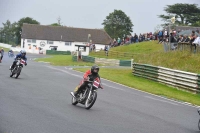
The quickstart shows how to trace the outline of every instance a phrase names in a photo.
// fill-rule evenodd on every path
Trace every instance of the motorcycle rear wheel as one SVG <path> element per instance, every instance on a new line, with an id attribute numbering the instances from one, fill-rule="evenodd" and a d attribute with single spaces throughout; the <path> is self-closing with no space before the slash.
<path id="1" fill-rule="evenodd" d="M 85 103 L 85 109 L 90 109 L 94 104 L 97 98 L 97 92 L 96 91 L 92 91 L 92 93 L 89 98 L 88 97 Z"/>
<path id="2" fill-rule="evenodd" d="M 198 127 L 200 131 L 200 120 L 199 118 Z"/>

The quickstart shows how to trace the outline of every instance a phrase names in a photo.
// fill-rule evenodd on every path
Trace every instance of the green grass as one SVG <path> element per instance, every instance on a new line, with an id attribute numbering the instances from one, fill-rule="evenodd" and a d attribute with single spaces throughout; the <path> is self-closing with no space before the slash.
<path id="1" fill-rule="evenodd" d="M 10 49 L 9 48 L 5 48 L 0 46 L 0 50 L 3 48 L 5 52 L 9 51 Z"/>
<path id="2" fill-rule="evenodd" d="M 200 54 L 193 54 L 188 51 L 182 51 L 184 52 L 178 51 L 164 52 L 162 44 L 156 44 L 158 43 L 153 41 L 151 42 L 146 42 L 135 44 L 113 48 L 110 50 L 114 51 L 127 52 L 134 53 L 133 58 L 135 62 L 146 64 L 149 64 L 157 66 L 161 66 L 169 68 L 192 72 L 196 73 L 200 73 L 200 64 L 199 66 L 200 58 Z M 132 75 L 132 70 L 128 69 L 117 69 L 101 68 L 100 73 L 101 77 L 111 80 L 115 82 L 119 83 L 144 91 L 154 94 L 170 98 L 191 103 L 196 105 L 200 105 L 200 94 L 192 94 L 188 92 L 182 91 L 177 89 L 157 82 L 142 78 L 138 77 Z M 53 65 L 66 66 L 71 66 L 76 65 L 83 66 L 85 65 L 90 66 L 95 63 L 77 62 L 73 62 L 71 56 L 67 55 L 54 55 L 49 58 L 45 58 L 37 59 L 37 61 L 42 61 L 49 62 Z M 91 56 L 108 58 L 103 55 L 99 55 L 96 53 L 90 53 Z M 76 70 L 84 72 L 89 68 L 76 68 Z M 109 58 L 116 58 L 114 56 Z M 126 59 L 128 58 L 123 58 Z"/>
<path id="3" fill-rule="evenodd" d="M 40 58 L 35 60 L 38 61 L 50 62 L 51 65 L 62 66 L 72 66 L 76 65 L 81 66 L 91 66 L 95 63 L 87 63 L 82 61 L 74 62 L 72 60 L 72 56 L 70 55 L 52 55 L 51 57 L 47 58 Z"/>
<path id="4" fill-rule="evenodd" d="M 168 97 L 168 98 L 183 101 L 188 102 L 196 105 L 200 105 L 200 95 L 196 94 L 192 94 L 188 92 L 180 90 L 175 89 L 177 88 L 170 87 L 160 83 L 142 78 L 133 76 L 130 69 L 118 69 L 104 68 L 100 68 L 100 73 L 99 73 L 101 77 L 106 79 L 111 80 L 115 82 L 123 84 L 127 86 L 131 87 L 147 92 L 161 96 Z M 75 68 L 75 70 L 82 71 L 80 72 L 84 72 L 89 68 Z"/>
<path id="5" fill-rule="evenodd" d="M 112 53 L 112 51 L 124 53 L 122 52 L 128 52 L 133 54 L 133 57 L 132 57 L 136 63 L 148 64 L 156 66 L 160 66 L 169 68 L 174 69 L 190 72 L 196 73 L 200 73 L 200 64 L 199 66 L 200 58 L 200 53 L 195 53 L 197 54 L 192 53 L 188 50 L 189 51 L 176 51 L 164 52 L 163 46 L 162 44 L 158 44 L 156 41 L 153 41 L 149 42 L 145 42 L 134 44 L 129 45 L 125 46 L 121 46 L 113 48 L 110 49 L 111 52 L 109 53 Z M 90 56 L 97 57 L 107 58 L 120 59 L 131 59 L 131 57 L 125 57 L 117 58 L 117 56 L 115 55 L 105 56 L 105 54 L 101 54 L 97 52 L 95 54 L 94 52 L 90 54 Z M 104 53 L 103 50 L 102 53 Z"/>

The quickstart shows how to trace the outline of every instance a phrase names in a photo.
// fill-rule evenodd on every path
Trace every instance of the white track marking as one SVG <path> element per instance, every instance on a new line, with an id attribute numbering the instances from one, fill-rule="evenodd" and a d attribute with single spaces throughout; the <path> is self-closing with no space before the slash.
<path id="1" fill-rule="evenodd" d="M 143 91 L 133 88 L 129 87 L 119 83 L 117 83 L 107 79 L 101 78 L 102 79 L 103 79 L 110 82 L 123 86 L 129 88 L 136 90 L 140 92 L 142 92 L 146 94 L 152 95 L 153 96 L 158 97 L 162 99 L 166 99 L 165 100 L 161 100 L 148 96 L 142 96 L 148 98 L 150 98 L 151 99 L 160 101 L 168 103 L 175 105 L 181 104 L 184 105 L 197 108 L 200 108 L 200 106 L 194 105 L 193 105 L 190 103 L 185 102 L 181 102 L 174 100 L 169 99 L 164 97 L 153 94 Z M 48 66 L 46 67 L 48 67 L 52 69 L 53 69 L 64 72 L 65 73 L 67 73 L 74 76 L 82 78 L 83 77 L 75 74 L 72 74 L 72 73 L 59 69 Z M 123 91 L 125 91 L 124 89 L 113 87 L 106 84 L 102 84 L 104 85 L 111 88 Z M 65 67 L 65 69 L 71 70 L 77 72 L 82 73 L 84 72 L 80 72 L 78 71 L 72 69 L 74 68 L 69 68 Z"/>
<path id="2" fill-rule="evenodd" d="M 69 74 L 73 76 L 80 77 L 78 78 L 82 78 L 84 77 L 74 74 L 73 74 L 64 70 L 59 69 L 49 66 L 45 66 L 51 69 L 53 69 L 64 72 L 65 73 Z M 103 84 L 103 86 L 105 86 L 115 89 L 120 90 L 124 90 L 122 89 L 111 86 L 107 85 L 108 84 Z"/>
<path id="3" fill-rule="evenodd" d="M 167 103 L 179 106 L 179 105 L 173 102 L 168 101 L 154 98 L 149 96 L 144 96 L 144 97 L 154 100 Z"/>

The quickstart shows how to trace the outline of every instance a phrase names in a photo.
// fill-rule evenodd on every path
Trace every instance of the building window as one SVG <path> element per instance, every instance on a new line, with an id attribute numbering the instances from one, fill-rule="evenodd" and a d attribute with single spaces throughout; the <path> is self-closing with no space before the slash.
<path id="1" fill-rule="evenodd" d="M 71 42 L 65 42 L 65 46 L 71 46 Z"/>
<path id="2" fill-rule="evenodd" d="M 47 41 L 47 44 L 53 44 L 53 41 Z"/>
<path id="3" fill-rule="evenodd" d="M 34 39 L 27 39 L 27 42 L 30 43 L 36 43 L 36 40 Z"/>
<path id="4" fill-rule="evenodd" d="M 36 40 L 34 39 L 32 39 L 32 43 L 36 43 Z"/>

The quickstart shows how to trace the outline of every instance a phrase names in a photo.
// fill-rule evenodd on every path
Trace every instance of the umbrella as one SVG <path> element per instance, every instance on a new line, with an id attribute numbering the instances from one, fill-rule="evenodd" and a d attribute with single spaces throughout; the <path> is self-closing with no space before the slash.
<path id="1" fill-rule="evenodd" d="M 192 34 L 192 30 L 185 30 L 180 32 L 179 31 L 178 35 L 185 35 L 190 36 Z M 200 36 L 200 34 L 199 34 L 196 32 L 195 31 L 195 35 Z"/>

